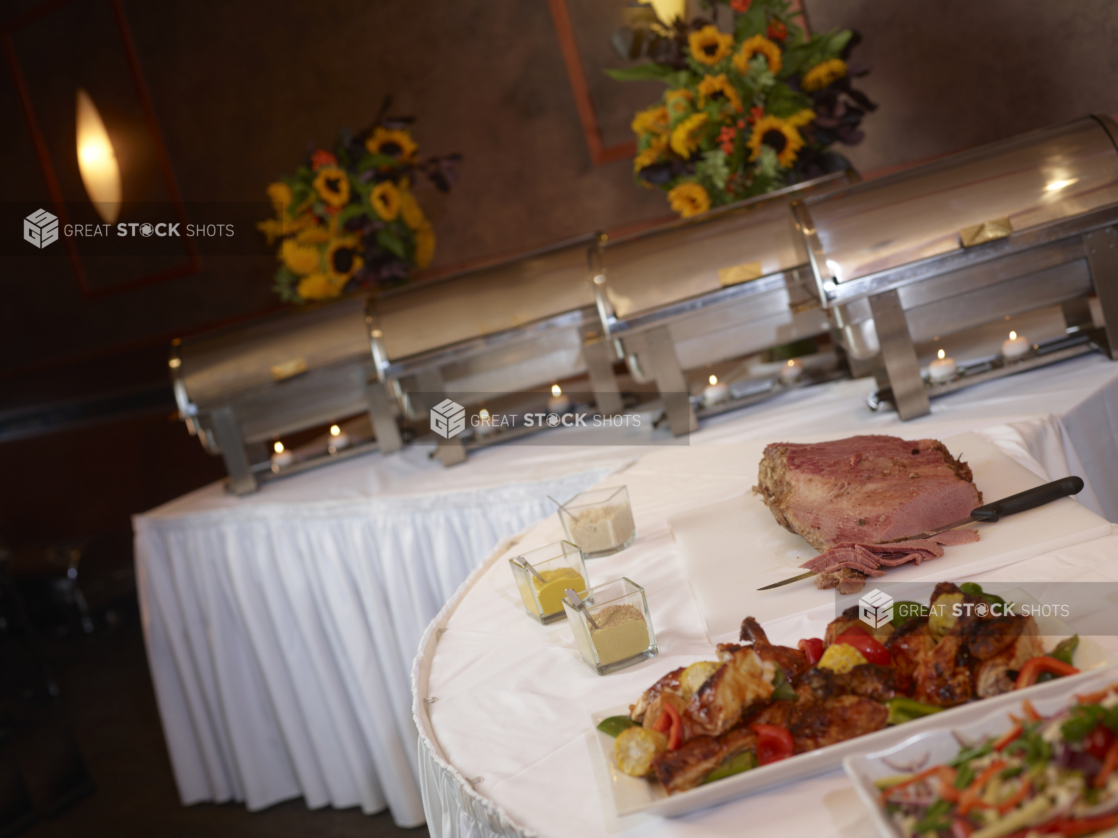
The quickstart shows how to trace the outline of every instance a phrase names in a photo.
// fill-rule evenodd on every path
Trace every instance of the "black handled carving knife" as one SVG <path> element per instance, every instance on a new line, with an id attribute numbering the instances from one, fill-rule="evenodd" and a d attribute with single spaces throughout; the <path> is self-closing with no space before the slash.
<path id="1" fill-rule="evenodd" d="M 975 509 L 964 519 L 930 530 L 890 541 L 884 543 L 896 543 L 904 541 L 925 539 L 940 533 L 979 523 L 994 523 L 1005 517 L 1045 505 L 1055 500 L 1077 494 L 1084 488 L 1084 481 L 1078 476 L 1063 478 L 982 506 Z M 759 588 L 762 591 L 776 588 L 817 575 L 819 571 L 808 571 L 802 574 Z"/>

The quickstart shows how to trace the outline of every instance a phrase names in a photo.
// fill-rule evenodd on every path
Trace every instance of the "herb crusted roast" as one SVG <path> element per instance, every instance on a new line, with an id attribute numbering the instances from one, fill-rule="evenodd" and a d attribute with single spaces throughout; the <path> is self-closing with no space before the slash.
<path id="1" fill-rule="evenodd" d="M 812 444 L 775 443 L 767 446 L 759 468 L 757 491 L 780 525 L 801 536 L 820 552 L 839 544 L 873 544 L 895 540 L 964 519 L 983 501 L 973 482 L 970 468 L 950 454 L 941 442 L 929 439 L 909 441 L 890 436 L 872 435 Z"/>

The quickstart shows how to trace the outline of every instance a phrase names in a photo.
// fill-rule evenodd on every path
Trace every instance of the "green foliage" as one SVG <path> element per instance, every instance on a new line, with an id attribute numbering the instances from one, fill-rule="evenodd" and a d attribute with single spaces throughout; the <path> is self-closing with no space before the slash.
<path id="1" fill-rule="evenodd" d="M 700 160 L 696 165 L 696 175 L 701 179 L 707 180 L 718 190 L 724 189 L 730 172 L 725 152 L 720 149 L 703 152 Z"/>
<path id="2" fill-rule="evenodd" d="M 406 250 L 403 241 L 393 232 L 389 228 L 384 228 L 376 232 L 376 239 L 377 243 L 381 248 L 390 252 L 401 259 L 406 259 Z"/>
<path id="3" fill-rule="evenodd" d="M 695 74 L 684 70 L 677 70 L 667 65 L 649 62 L 627 68 L 613 69 L 606 69 L 606 74 L 618 81 L 632 81 L 655 80 L 662 81 L 672 87 L 681 87 L 696 83 Z"/>
<path id="4" fill-rule="evenodd" d="M 788 0 L 754 0 L 743 14 L 733 10 L 731 34 L 734 43 L 726 56 L 713 66 L 695 60 L 686 35 L 710 24 L 706 21 L 670 30 L 660 29 L 662 49 L 637 51 L 643 57 L 657 57 L 624 69 L 606 71 L 616 80 L 659 80 L 669 88 L 655 105 L 668 105 L 668 95 L 681 91 L 689 92 L 690 99 L 675 97 L 676 107 L 669 108 L 667 135 L 652 132 L 659 130 L 644 119 L 637 136 L 637 149 L 665 148 L 661 154 L 644 156 L 636 181 L 670 192 L 683 184 L 697 184 L 707 193 L 703 200 L 694 189 L 680 205 L 697 211 L 708 203 L 712 208 L 752 197 L 834 170 L 826 148 L 836 141 L 855 143 L 861 138 L 856 125 L 865 111 L 875 107 L 861 94 L 852 90 L 838 67 L 830 87 L 808 92 L 801 90 L 804 75 L 822 62 L 841 57 L 853 37 L 848 29 L 809 38 L 791 19 L 795 13 Z M 708 95 L 703 102 L 697 91 L 704 80 L 724 76 L 740 98 L 740 107 L 725 96 Z M 707 123 L 689 139 L 700 141 L 695 152 L 677 134 L 674 146 L 670 137 L 696 111 L 706 114 Z M 754 155 L 753 125 L 766 116 L 794 122 L 788 123 L 765 122 L 769 129 L 784 134 L 784 140 L 766 139 Z M 747 39 L 765 38 L 741 72 L 733 63 Z M 780 67 L 773 73 L 766 52 L 780 50 Z M 820 119 L 801 118 L 802 111 L 814 110 Z M 728 0 L 710 0 L 709 5 L 728 6 Z M 625 32 L 635 44 L 633 29 Z"/>

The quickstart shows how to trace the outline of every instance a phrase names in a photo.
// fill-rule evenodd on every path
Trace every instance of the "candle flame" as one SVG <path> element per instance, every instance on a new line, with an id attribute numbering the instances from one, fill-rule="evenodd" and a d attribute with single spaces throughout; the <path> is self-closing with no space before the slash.
<path id="1" fill-rule="evenodd" d="M 1009 339 L 1012 340 L 1016 340 L 1017 338 L 1017 334 L 1014 330 L 1009 333 Z"/>
<path id="2" fill-rule="evenodd" d="M 552 397 L 559 397 L 562 393 L 560 386 L 557 384 L 553 384 L 551 389 Z"/>
<path id="3" fill-rule="evenodd" d="M 709 378 L 709 382 L 712 386 L 717 384 L 718 382 L 717 376 L 713 375 L 712 374 Z"/>
<path id="4" fill-rule="evenodd" d="M 944 359 L 945 357 L 945 350 L 941 348 L 938 352 L 938 358 L 940 359 Z"/>
<path id="5" fill-rule="evenodd" d="M 792 359 L 787 361 L 787 366 L 789 367 L 793 367 L 797 364 L 795 359 Z"/>
<path id="6" fill-rule="evenodd" d="M 487 409 L 482 408 L 479 412 L 479 418 L 483 421 L 481 422 L 486 422 L 490 419 L 490 415 Z"/>
<path id="7" fill-rule="evenodd" d="M 109 136 L 97 108 L 86 91 L 79 88 L 76 99 L 77 153 L 80 174 L 88 195 L 102 221 L 108 224 L 115 223 L 119 215 L 122 197 L 120 167 Z"/>
<path id="8" fill-rule="evenodd" d="M 335 424 L 331 426 L 330 431 L 331 436 L 335 436 L 335 437 L 340 435 L 341 431 L 339 426 Z"/>
<path id="9" fill-rule="evenodd" d="M 285 450 L 282 442 L 276 441 L 274 444 L 274 449 L 275 453 L 281 453 Z"/>

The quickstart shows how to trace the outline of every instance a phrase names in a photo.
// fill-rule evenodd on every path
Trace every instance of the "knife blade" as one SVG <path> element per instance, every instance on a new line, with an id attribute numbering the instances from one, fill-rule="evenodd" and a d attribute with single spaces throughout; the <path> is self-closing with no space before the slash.
<path id="1" fill-rule="evenodd" d="M 1070 476 L 1025 491 L 976 508 L 965 518 L 938 528 L 881 543 L 896 543 L 927 538 L 951 530 L 977 523 L 996 523 L 1002 518 L 1021 512 L 1036 508 L 1061 498 L 1078 494 L 1084 487 L 1084 481 L 1078 476 Z M 757 589 L 759 591 L 770 590 L 818 575 L 818 571 L 807 572 Z"/>

